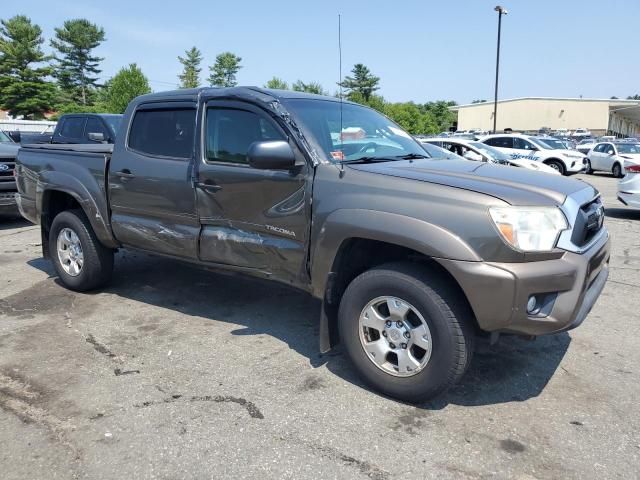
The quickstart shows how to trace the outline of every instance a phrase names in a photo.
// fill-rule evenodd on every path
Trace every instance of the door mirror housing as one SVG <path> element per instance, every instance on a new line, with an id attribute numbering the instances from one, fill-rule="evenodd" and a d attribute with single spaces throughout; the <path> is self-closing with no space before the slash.
<path id="1" fill-rule="evenodd" d="M 259 141 L 251 144 L 248 150 L 247 155 L 248 162 L 251 167 L 256 169 L 277 170 L 291 170 L 296 164 L 296 160 L 295 155 L 290 145 L 285 141 Z"/>
<path id="2" fill-rule="evenodd" d="M 606 153 L 608 153 L 608 155 L 612 156 L 616 153 L 612 150 L 610 150 Z"/>
<path id="3" fill-rule="evenodd" d="M 105 141 L 105 137 L 104 133 L 100 132 L 91 132 L 87 134 L 88 139 L 92 141 L 99 142 L 103 142 Z"/>
<path id="4" fill-rule="evenodd" d="M 468 151 L 464 153 L 463 157 L 468 160 L 475 161 L 480 161 L 478 162 L 486 161 L 483 157 L 483 156 L 477 153 L 470 150 L 468 150 Z"/>

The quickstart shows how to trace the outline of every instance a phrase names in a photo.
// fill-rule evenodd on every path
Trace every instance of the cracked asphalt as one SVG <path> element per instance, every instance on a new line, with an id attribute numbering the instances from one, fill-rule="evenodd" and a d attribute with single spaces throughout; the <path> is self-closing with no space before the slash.
<path id="1" fill-rule="evenodd" d="M 173 261 L 124 251 L 118 255 L 112 285 L 101 291 L 83 295 L 68 291 L 57 284 L 51 265 L 41 258 L 39 228 L 21 221 L 0 222 L 0 474 L 3 479 L 209 479 L 213 478 L 264 479 L 372 478 L 505 479 L 627 479 L 640 478 L 640 211 L 630 210 L 615 200 L 615 178 L 602 175 L 579 177 L 594 184 L 603 193 L 613 244 L 610 279 L 599 301 L 583 325 L 574 331 L 531 341 L 504 337 L 497 346 L 481 344 L 463 381 L 447 395 L 424 405 L 407 405 L 370 392 L 359 381 L 339 350 L 324 356 L 317 354 L 318 305 L 306 295 L 267 283 L 199 270 Z"/>

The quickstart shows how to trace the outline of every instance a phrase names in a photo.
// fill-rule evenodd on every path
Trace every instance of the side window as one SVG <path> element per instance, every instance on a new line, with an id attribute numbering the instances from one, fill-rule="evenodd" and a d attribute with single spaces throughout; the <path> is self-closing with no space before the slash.
<path id="1" fill-rule="evenodd" d="M 524 139 L 515 137 L 513 140 L 514 144 L 514 148 L 518 149 L 529 150 L 534 150 L 534 146 L 528 141 Z"/>
<path id="2" fill-rule="evenodd" d="M 604 148 L 605 144 L 599 144 L 594 148 L 594 152 L 602 153 Z"/>
<path id="3" fill-rule="evenodd" d="M 495 137 L 487 140 L 485 143 L 491 146 L 502 148 L 514 148 L 513 143 L 513 137 Z"/>
<path id="4" fill-rule="evenodd" d="M 605 148 L 606 153 L 610 155 L 616 153 L 615 150 L 614 146 L 611 144 L 607 144 Z"/>
<path id="5" fill-rule="evenodd" d="M 86 123 L 84 133 L 84 138 L 89 141 L 91 141 L 89 138 L 89 133 L 102 133 L 104 136 L 104 140 L 108 140 L 109 136 L 106 130 L 102 124 L 101 121 L 93 117 L 89 117 Z"/>
<path id="6" fill-rule="evenodd" d="M 191 159 L 194 145 L 195 122 L 196 112 L 195 108 L 171 108 L 154 110 L 140 110 L 135 113 L 129 134 L 128 145 L 131 149 L 147 155 L 177 158 Z"/>
<path id="7" fill-rule="evenodd" d="M 83 137 L 84 126 L 86 119 L 81 117 L 68 117 L 63 120 L 62 126 L 60 130 L 60 136 L 67 138 L 75 138 L 79 139 Z"/>
<path id="8" fill-rule="evenodd" d="M 208 108 L 207 113 L 207 125 L 206 129 L 207 141 L 207 160 L 240 164 L 247 164 L 246 156 L 250 145 L 256 141 L 277 140 L 287 140 L 270 121 L 253 112 L 238 109 L 222 108 Z"/>

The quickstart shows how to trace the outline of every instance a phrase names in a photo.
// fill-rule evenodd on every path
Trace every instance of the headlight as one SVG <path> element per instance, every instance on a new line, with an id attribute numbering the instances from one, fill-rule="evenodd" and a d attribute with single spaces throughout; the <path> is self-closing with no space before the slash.
<path id="1" fill-rule="evenodd" d="M 513 207 L 491 207 L 489 211 L 492 219 L 504 240 L 516 249 L 523 251 L 548 251 L 554 248 L 560 233 L 568 228 L 567 220 L 561 210 L 556 207 Z"/>

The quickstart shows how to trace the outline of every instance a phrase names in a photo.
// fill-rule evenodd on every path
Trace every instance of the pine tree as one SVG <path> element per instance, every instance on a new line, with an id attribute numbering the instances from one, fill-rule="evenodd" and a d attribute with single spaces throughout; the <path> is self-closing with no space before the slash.
<path id="1" fill-rule="evenodd" d="M 8 111 L 10 116 L 22 116 L 26 118 L 40 118 L 51 108 L 56 87 L 45 79 L 51 72 L 50 66 L 36 66 L 48 60 L 41 48 L 43 41 L 41 27 L 31 23 L 30 19 L 23 15 L 18 15 L 0 22 L 0 107 Z"/>
<path id="2" fill-rule="evenodd" d="M 358 92 L 366 102 L 368 102 L 373 93 L 379 89 L 378 85 L 380 81 L 380 78 L 372 74 L 368 68 L 362 64 L 355 64 L 352 70 L 352 76 L 346 76 L 340 85 L 347 90 L 347 98 L 355 92 Z"/>
<path id="3" fill-rule="evenodd" d="M 275 89 L 288 90 L 289 88 L 287 82 L 279 78 L 274 76 L 273 78 L 268 81 L 267 82 L 264 87 L 267 88 L 271 89 Z"/>
<path id="4" fill-rule="evenodd" d="M 65 101 L 71 101 L 85 105 L 90 104 L 97 87 L 98 74 L 102 71 L 97 67 L 103 59 L 94 55 L 91 52 L 105 40 L 105 34 L 103 29 L 85 19 L 72 19 L 64 22 L 63 27 L 55 29 L 55 39 L 50 40 L 51 46 L 57 50 L 55 69 L 54 73 L 58 81 L 60 88 L 66 97 Z"/>
<path id="5" fill-rule="evenodd" d="M 180 88 L 195 88 L 199 86 L 200 82 L 199 75 L 201 71 L 200 65 L 202 60 L 202 55 L 199 49 L 194 46 L 189 50 L 185 51 L 185 57 L 178 56 L 178 59 L 183 66 L 183 72 L 179 76 L 180 84 Z"/>
<path id="6" fill-rule="evenodd" d="M 230 52 L 225 52 L 217 55 L 214 65 L 209 67 L 211 73 L 208 80 L 211 86 L 224 87 L 231 87 L 237 85 L 236 75 L 241 67 L 240 62 L 243 59 Z"/>

